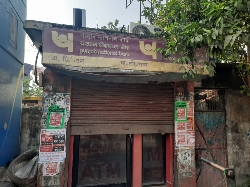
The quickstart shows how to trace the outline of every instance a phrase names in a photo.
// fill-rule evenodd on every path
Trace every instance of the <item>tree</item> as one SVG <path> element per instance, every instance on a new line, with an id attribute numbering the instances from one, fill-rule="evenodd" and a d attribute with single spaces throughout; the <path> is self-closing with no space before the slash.
<path id="1" fill-rule="evenodd" d="M 246 79 L 250 72 L 249 60 L 250 58 L 247 58 L 247 46 L 250 46 L 250 0 L 229 0 L 225 1 L 219 0 L 170 0 L 166 1 L 160 0 L 148 0 L 152 5 L 150 6 L 144 6 L 143 14 L 150 22 L 152 24 L 163 29 L 162 30 L 161 37 L 165 39 L 166 43 L 166 48 L 161 51 L 167 55 L 178 52 L 184 55 L 176 61 L 180 63 L 190 64 L 192 69 L 185 72 L 192 76 L 201 72 L 197 72 L 194 67 L 195 60 L 194 53 L 195 49 L 200 48 L 206 49 L 208 54 L 212 60 L 208 62 L 204 62 L 204 69 L 206 69 L 213 73 L 215 65 L 215 61 L 238 64 L 237 65 L 241 76 L 245 84 L 242 87 L 244 91 L 249 90 Z M 147 0 L 138 0 L 144 4 Z"/>
<path id="2" fill-rule="evenodd" d="M 108 30 L 116 31 L 120 31 L 122 30 L 118 28 L 119 20 L 115 19 L 115 20 L 116 21 L 107 23 L 107 26 L 102 26 L 101 29 Z M 125 27 L 123 24 L 122 31 L 123 32 L 127 32 Z"/>
<path id="3" fill-rule="evenodd" d="M 28 96 L 28 97 L 32 96 L 41 97 L 43 92 L 43 91 L 42 87 L 40 87 L 36 84 L 34 83 L 33 79 L 24 79 L 23 82 L 23 96 Z"/>

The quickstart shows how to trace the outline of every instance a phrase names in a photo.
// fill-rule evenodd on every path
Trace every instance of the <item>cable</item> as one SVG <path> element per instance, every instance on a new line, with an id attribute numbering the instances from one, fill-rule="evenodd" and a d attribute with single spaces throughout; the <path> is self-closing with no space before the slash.
<path id="1" fill-rule="evenodd" d="M 26 9 L 26 5 L 23 0 L 22 1 Z"/>
<path id="2" fill-rule="evenodd" d="M 12 7 L 18 16 L 22 23 L 23 23 L 23 21 L 14 7 L 10 0 L 9 1 Z"/>
<path id="3" fill-rule="evenodd" d="M 30 38 L 27 34 L 26 36 L 27 38 L 29 43 L 32 47 L 32 48 L 36 49 L 38 48 L 34 47 L 34 43 L 33 46 L 30 42 L 31 39 Z M 32 42 L 32 41 L 31 40 L 31 42 Z"/>
<path id="4" fill-rule="evenodd" d="M 18 21 L 22 23 L 23 23 L 23 22 L 19 20 L 8 11 L 2 2 L 0 2 L 0 3 L 6 11 L 8 14 L 9 12 L 9 15 Z"/>
<path id="5" fill-rule="evenodd" d="M 39 48 L 36 56 L 35 65 L 34 75 L 35 73 L 35 82 L 39 87 L 39 84 L 37 78 L 37 63 L 39 52 Z"/>

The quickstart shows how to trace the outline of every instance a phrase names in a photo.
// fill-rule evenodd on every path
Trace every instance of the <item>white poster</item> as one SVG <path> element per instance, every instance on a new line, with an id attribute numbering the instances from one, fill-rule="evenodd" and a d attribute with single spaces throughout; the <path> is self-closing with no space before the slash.
<path id="1" fill-rule="evenodd" d="M 63 162 L 66 156 L 66 145 L 65 147 L 66 139 L 66 129 L 41 129 L 40 141 L 39 158 L 39 162 Z"/>
<path id="2" fill-rule="evenodd" d="M 59 173 L 59 167 L 60 163 L 58 162 L 47 162 L 43 163 L 43 176 L 53 176 Z"/>

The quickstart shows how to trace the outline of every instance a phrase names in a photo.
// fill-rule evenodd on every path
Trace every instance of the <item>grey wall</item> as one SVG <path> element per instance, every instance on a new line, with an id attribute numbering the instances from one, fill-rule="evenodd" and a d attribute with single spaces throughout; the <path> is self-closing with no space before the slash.
<path id="1" fill-rule="evenodd" d="M 20 153 L 22 153 L 28 150 L 28 149 L 39 148 L 39 138 L 41 127 L 42 107 L 40 106 L 23 106 L 22 109 L 21 126 L 20 149 Z"/>
<path id="2" fill-rule="evenodd" d="M 242 182 L 246 181 L 249 174 L 250 176 L 250 141 L 248 138 L 247 133 L 250 129 L 250 97 L 245 96 L 239 93 L 239 91 L 233 90 L 227 90 L 226 99 L 226 111 L 227 139 L 228 161 L 228 166 L 235 168 L 236 173 L 236 177 L 237 187 L 241 186 Z"/>

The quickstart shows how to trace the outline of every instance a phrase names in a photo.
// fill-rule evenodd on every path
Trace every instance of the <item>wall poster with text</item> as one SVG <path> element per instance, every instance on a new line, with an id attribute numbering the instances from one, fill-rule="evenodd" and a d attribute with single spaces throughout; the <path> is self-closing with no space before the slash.
<path id="1" fill-rule="evenodd" d="M 63 162 L 66 156 L 66 145 L 65 147 L 66 139 L 66 129 L 41 129 L 40 140 L 39 158 L 39 162 Z"/>
<path id="2" fill-rule="evenodd" d="M 70 116 L 70 94 L 68 93 L 52 93 L 44 92 L 43 95 L 43 114 L 41 122 L 42 128 L 53 129 L 59 129 L 66 128 L 68 120 Z"/>
<path id="3" fill-rule="evenodd" d="M 176 101 L 175 104 L 175 121 L 187 121 L 187 109 L 188 103 L 186 102 L 181 101 L 180 103 L 180 101 Z"/>
<path id="4" fill-rule="evenodd" d="M 176 146 L 193 147 L 195 146 L 195 138 L 194 119 L 194 106 L 192 101 L 188 101 L 190 102 L 176 102 L 175 105 L 175 142 Z"/>

